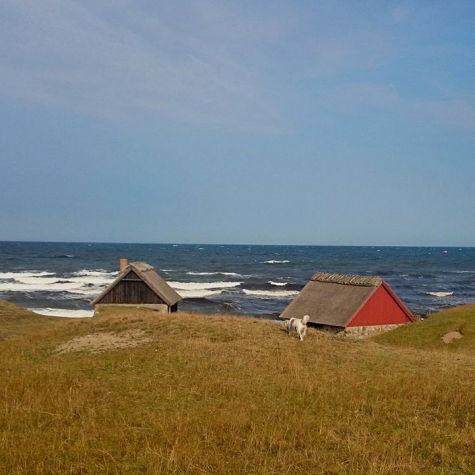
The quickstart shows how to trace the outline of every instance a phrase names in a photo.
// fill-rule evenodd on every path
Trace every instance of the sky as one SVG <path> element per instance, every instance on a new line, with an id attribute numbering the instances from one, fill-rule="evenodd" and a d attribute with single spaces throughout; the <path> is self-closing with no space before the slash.
<path id="1" fill-rule="evenodd" d="M 315 0 L 0 0 L 0 240 L 43 241 L 322 245 L 475 246 L 475 4 L 474 0 L 441 1 Z"/>

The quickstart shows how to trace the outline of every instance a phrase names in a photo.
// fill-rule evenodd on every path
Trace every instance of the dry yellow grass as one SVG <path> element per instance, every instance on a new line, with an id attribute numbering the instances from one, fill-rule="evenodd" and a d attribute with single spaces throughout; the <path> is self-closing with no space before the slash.
<path id="1" fill-rule="evenodd" d="M 46 333 L 5 340 L 0 345 L 0 473 L 11 474 L 341 474 L 475 474 L 475 359 L 470 352 L 453 353 L 382 346 L 370 341 L 346 341 L 309 329 L 304 343 L 287 336 L 281 325 L 267 321 L 177 313 L 167 317 L 148 312 L 135 312 L 114 317 L 106 316 L 62 323 Z M 57 349 L 75 338 L 106 333 L 140 335 L 137 347 L 96 352 L 92 349 L 61 353 Z"/>
<path id="2" fill-rule="evenodd" d="M 49 329 L 53 326 L 59 324 L 61 320 L 55 317 L 41 316 L 30 311 L 0 299 L 0 341 L 13 336 L 18 336 Z"/>

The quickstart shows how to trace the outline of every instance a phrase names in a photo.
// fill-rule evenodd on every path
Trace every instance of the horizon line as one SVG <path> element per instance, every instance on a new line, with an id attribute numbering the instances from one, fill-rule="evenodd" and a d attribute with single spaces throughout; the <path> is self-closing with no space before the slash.
<path id="1" fill-rule="evenodd" d="M 26 244 L 37 243 L 66 244 L 101 244 L 124 245 L 159 245 L 182 246 L 247 246 L 286 247 L 359 247 L 382 248 L 449 248 L 454 249 L 471 248 L 475 247 L 475 245 L 442 245 L 438 244 L 434 245 L 428 244 L 421 245 L 413 244 L 380 244 L 314 244 L 270 244 L 262 243 L 258 244 L 254 243 L 220 243 L 180 242 L 140 242 L 100 241 L 80 241 L 54 240 L 50 241 L 40 240 L 7 240 L 0 239 L 0 243 L 28 243 Z"/>

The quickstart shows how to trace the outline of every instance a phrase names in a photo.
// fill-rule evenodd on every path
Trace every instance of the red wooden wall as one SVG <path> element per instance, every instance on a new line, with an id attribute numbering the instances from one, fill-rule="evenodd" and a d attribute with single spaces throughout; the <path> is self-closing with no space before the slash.
<path id="1" fill-rule="evenodd" d="M 409 323 L 407 322 L 413 321 L 408 317 L 404 311 L 393 298 L 383 285 L 380 285 L 347 326 L 350 327 L 379 325 L 398 324 Z"/>

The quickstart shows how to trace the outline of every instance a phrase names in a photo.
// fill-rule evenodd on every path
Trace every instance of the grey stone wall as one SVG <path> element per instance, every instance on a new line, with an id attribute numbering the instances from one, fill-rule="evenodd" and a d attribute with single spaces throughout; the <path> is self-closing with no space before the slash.
<path id="1" fill-rule="evenodd" d="M 387 331 L 392 330 L 404 324 L 394 324 L 390 325 L 380 325 L 372 326 L 350 327 L 346 328 L 343 333 L 347 336 L 357 338 L 362 338 L 373 335 L 383 333 Z"/>

